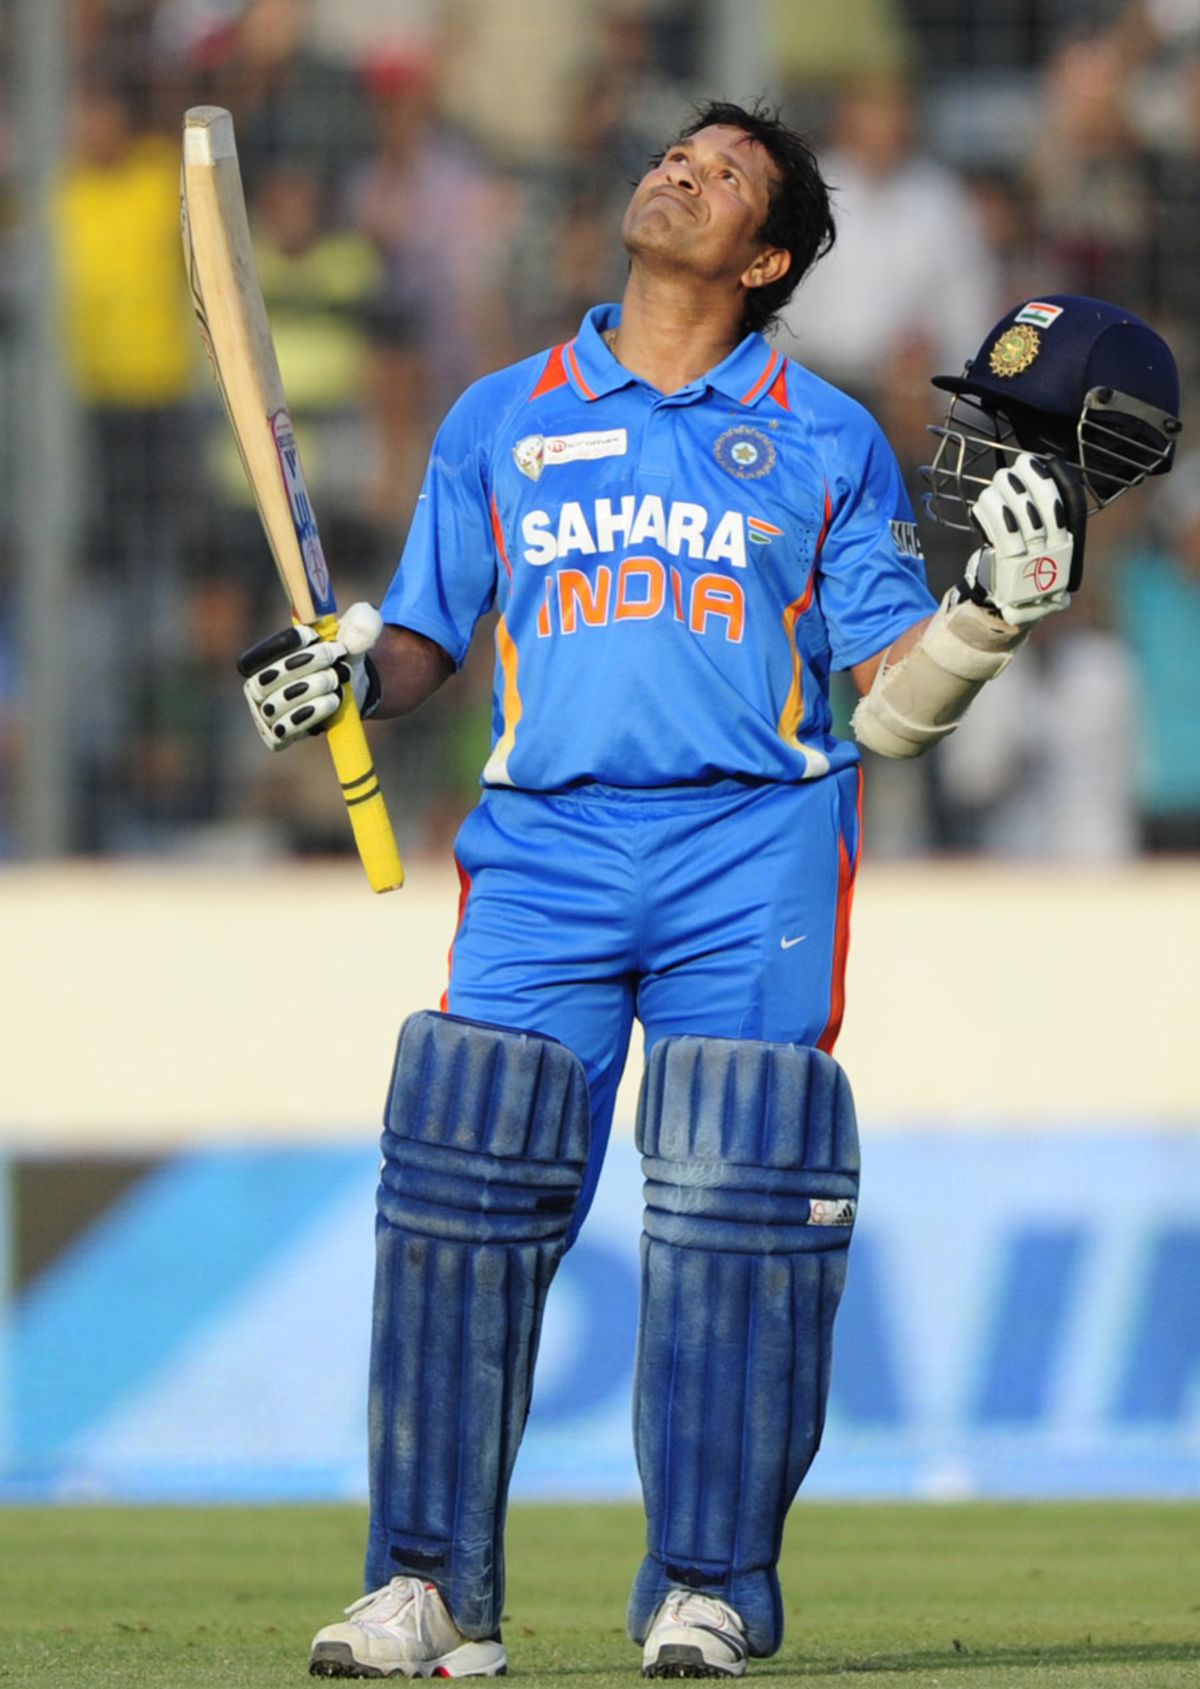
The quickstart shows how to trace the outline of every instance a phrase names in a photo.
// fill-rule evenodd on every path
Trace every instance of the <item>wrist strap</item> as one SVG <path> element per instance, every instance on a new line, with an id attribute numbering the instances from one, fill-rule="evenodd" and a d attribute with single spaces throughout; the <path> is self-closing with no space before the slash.
<path id="1" fill-rule="evenodd" d="M 378 712 L 382 696 L 382 685 L 379 671 L 370 654 L 366 653 L 363 658 L 366 692 L 359 713 L 362 720 L 372 719 Z"/>

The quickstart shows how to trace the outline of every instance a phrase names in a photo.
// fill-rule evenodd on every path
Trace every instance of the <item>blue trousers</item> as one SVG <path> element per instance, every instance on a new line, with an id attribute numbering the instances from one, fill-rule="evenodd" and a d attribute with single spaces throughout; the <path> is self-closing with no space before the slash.
<path id="1" fill-rule="evenodd" d="M 831 1051 L 841 1024 L 850 908 L 859 851 L 860 772 L 857 768 L 796 785 L 738 783 L 642 791 L 593 785 L 553 795 L 489 788 L 461 827 L 455 853 L 463 893 L 444 1008 L 458 1015 L 555 1037 L 579 1055 L 588 1078 L 592 1124 L 590 1160 L 571 1235 L 581 1224 L 599 1176 L 634 1019 L 643 1026 L 647 1052 L 665 1035 L 681 1033 L 807 1044 Z"/>

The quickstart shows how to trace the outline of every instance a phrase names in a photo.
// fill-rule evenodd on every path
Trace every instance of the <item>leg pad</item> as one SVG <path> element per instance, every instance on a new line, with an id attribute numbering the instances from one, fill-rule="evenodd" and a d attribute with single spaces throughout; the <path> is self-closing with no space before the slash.
<path id="1" fill-rule="evenodd" d="M 587 1082 L 581 1062 L 565 1046 L 546 1038 L 427 1011 L 409 1018 L 401 1032 L 386 1115 L 376 1225 L 377 1257 L 370 1396 L 371 1525 L 365 1574 L 369 1590 L 404 1572 L 437 1583 L 461 1631 L 478 1639 L 496 1633 L 503 1603 L 503 1530 L 509 1480 L 527 1417 L 545 1296 L 564 1249 L 586 1162 L 589 1127 Z"/>
<path id="2" fill-rule="evenodd" d="M 858 1134 L 848 1082 L 834 1059 L 808 1047 L 678 1036 L 657 1044 L 649 1060 L 639 1108 L 638 1139 L 647 1180 L 642 1259 L 642 1301 L 635 1389 L 635 1440 L 647 1511 L 648 1552 L 635 1582 L 628 1616 L 631 1636 L 643 1641 L 656 1608 L 673 1586 L 696 1589 L 728 1601 L 742 1616 L 752 1654 L 773 1654 L 782 1638 L 782 1607 L 776 1570 L 786 1512 L 819 1446 L 827 1396 L 834 1317 L 842 1289 L 858 1190 Z"/>

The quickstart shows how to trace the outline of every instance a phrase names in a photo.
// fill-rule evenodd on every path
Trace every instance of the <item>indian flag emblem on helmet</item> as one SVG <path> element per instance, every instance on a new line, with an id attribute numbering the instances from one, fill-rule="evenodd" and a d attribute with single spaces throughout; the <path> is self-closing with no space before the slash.
<path id="1" fill-rule="evenodd" d="M 1017 312 L 1013 321 L 1017 324 L 1027 323 L 1039 328 L 1049 328 L 1063 312 L 1063 307 L 1039 301 L 1030 301 Z"/>
<path id="2" fill-rule="evenodd" d="M 1015 376 L 1029 367 L 1039 354 L 1041 347 L 1040 337 L 1035 329 L 1027 323 L 1014 323 L 997 338 L 989 356 L 989 368 L 992 374 L 1001 377 Z"/>

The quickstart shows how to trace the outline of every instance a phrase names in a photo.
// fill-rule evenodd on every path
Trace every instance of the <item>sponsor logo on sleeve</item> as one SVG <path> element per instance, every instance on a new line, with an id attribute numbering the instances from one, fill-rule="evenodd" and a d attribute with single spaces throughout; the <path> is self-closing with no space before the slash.
<path id="1" fill-rule="evenodd" d="M 917 525 L 914 521 L 900 520 L 892 520 L 889 525 L 895 547 L 899 555 L 919 560 L 924 557 Z"/>

